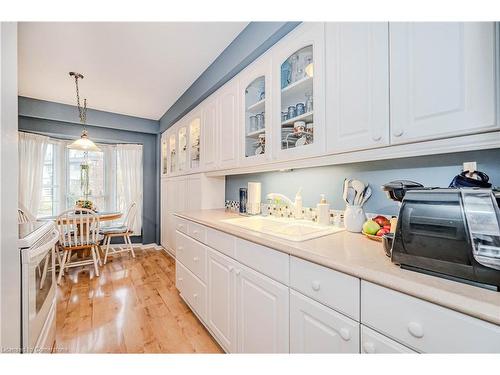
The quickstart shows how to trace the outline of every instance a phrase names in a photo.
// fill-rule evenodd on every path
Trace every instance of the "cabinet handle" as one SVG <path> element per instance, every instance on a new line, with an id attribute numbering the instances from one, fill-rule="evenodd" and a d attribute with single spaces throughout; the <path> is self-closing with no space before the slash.
<path id="1" fill-rule="evenodd" d="M 198 262 L 199 260 L 199 258 L 197 257 L 193 257 L 194 262 Z"/>
<path id="2" fill-rule="evenodd" d="M 342 338 L 346 341 L 350 340 L 351 337 L 350 330 L 346 328 L 341 328 L 340 330 L 340 334 Z"/>
<path id="3" fill-rule="evenodd" d="M 393 135 L 396 137 L 399 137 L 403 135 L 404 131 L 401 129 L 396 129 L 393 131 Z"/>
<path id="4" fill-rule="evenodd" d="M 319 291 L 320 289 L 320 282 L 316 280 L 314 281 L 313 281 L 311 285 L 313 290 L 315 291 Z"/>
<path id="5" fill-rule="evenodd" d="M 372 137 L 373 141 L 380 141 L 382 137 L 379 135 L 375 135 Z"/>
<path id="6" fill-rule="evenodd" d="M 424 335 L 424 330 L 421 324 L 420 324 L 416 322 L 410 322 L 408 325 L 408 332 L 413 336 L 416 338 L 422 338 Z"/>
<path id="7" fill-rule="evenodd" d="M 372 354 L 376 352 L 375 346 L 374 343 L 370 342 L 364 342 L 363 345 L 363 352 L 366 353 Z"/>

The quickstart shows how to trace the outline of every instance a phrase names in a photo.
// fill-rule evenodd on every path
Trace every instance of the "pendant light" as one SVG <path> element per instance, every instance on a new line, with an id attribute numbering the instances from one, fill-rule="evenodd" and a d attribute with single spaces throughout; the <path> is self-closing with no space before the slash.
<path id="1" fill-rule="evenodd" d="M 86 99 L 84 99 L 84 105 L 82 109 L 80 102 L 78 82 L 78 79 L 83 79 L 84 77 L 81 73 L 71 72 L 68 74 L 75 79 L 76 93 L 77 99 L 77 103 L 79 114 L 80 121 L 83 126 L 83 130 L 80 139 L 75 140 L 74 142 L 67 146 L 67 148 L 72 149 L 83 151 L 86 153 L 89 151 L 101 151 L 99 147 L 91 140 L 88 137 L 86 126 L 86 122 L 87 104 Z"/>

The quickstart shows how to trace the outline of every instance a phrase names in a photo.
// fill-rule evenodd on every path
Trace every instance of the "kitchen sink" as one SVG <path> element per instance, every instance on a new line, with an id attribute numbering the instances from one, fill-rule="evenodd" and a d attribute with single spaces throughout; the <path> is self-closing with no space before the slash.
<path id="1" fill-rule="evenodd" d="M 253 231 L 266 234 L 288 240 L 298 242 L 304 241 L 336 233 L 345 230 L 342 228 L 330 225 L 326 226 L 309 221 L 283 218 L 255 216 L 245 217 L 220 220 L 223 222 Z"/>

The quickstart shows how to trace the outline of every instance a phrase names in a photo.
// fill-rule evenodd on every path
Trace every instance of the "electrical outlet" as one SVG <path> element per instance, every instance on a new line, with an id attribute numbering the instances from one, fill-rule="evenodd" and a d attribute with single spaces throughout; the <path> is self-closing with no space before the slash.
<path id="1" fill-rule="evenodd" d="M 477 171 L 477 163 L 475 162 L 464 162 L 463 165 L 463 171 L 468 171 L 472 172 Z"/>

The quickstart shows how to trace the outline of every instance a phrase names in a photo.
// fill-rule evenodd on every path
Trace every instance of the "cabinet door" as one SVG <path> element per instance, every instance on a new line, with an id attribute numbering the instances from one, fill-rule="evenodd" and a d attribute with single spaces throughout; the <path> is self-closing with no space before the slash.
<path id="1" fill-rule="evenodd" d="M 238 353 L 289 353 L 289 292 L 287 287 L 263 275 L 240 265 L 235 271 L 236 277 L 236 297 L 237 331 Z"/>
<path id="2" fill-rule="evenodd" d="M 188 126 L 187 121 L 183 120 L 179 126 L 177 130 L 177 143 L 178 147 L 177 166 L 177 171 L 181 174 L 185 174 L 188 170 L 188 143 L 189 145 L 188 136 L 189 136 L 188 131 Z"/>
<path id="3" fill-rule="evenodd" d="M 161 245 L 165 248 L 169 248 L 167 241 L 168 236 L 167 233 L 168 227 L 167 223 L 168 219 L 167 204 L 167 179 L 163 178 L 161 180 L 161 185 L 160 208 L 161 212 L 160 216 L 161 224 L 160 229 L 161 227 L 160 239 Z"/>
<path id="4" fill-rule="evenodd" d="M 417 353 L 412 350 L 401 344 L 367 327 L 362 325 L 361 328 L 361 352 L 366 354 L 387 353 Z"/>
<path id="5" fill-rule="evenodd" d="M 167 175 L 168 173 L 168 131 L 166 131 L 162 133 L 161 138 L 161 158 L 160 162 L 161 168 L 161 172 L 160 172 L 162 177 Z"/>
<path id="6" fill-rule="evenodd" d="M 173 214 L 175 211 L 177 195 L 176 190 L 177 186 L 176 181 L 170 178 L 165 181 L 166 198 L 165 203 L 166 201 L 165 214 L 165 229 L 166 235 L 165 239 L 166 243 L 166 247 L 175 257 L 175 220 Z"/>
<path id="7" fill-rule="evenodd" d="M 202 119 L 201 110 L 199 106 L 192 111 L 188 114 L 187 119 L 188 145 L 188 163 L 187 170 L 192 173 L 200 170 L 201 166 L 200 158 L 202 146 L 202 129 L 201 125 Z"/>
<path id="8" fill-rule="evenodd" d="M 236 79 L 233 80 L 221 88 L 218 94 L 219 108 L 218 119 L 219 117 L 219 127 L 220 131 L 219 136 L 219 149 L 220 167 L 225 168 L 236 167 L 238 155 L 238 123 L 239 119 L 238 112 L 238 83 Z"/>
<path id="9" fill-rule="evenodd" d="M 168 162 L 167 173 L 169 175 L 174 175 L 177 171 L 177 142 L 176 125 L 169 129 L 167 133 L 168 135 L 167 141 L 168 147 L 168 154 L 167 158 Z"/>
<path id="10" fill-rule="evenodd" d="M 188 210 L 197 210 L 201 209 L 202 192 L 201 181 L 201 177 L 189 177 L 187 180 L 187 187 L 186 208 Z"/>
<path id="11" fill-rule="evenodd" d="M 273 121 L 275 125 L 273 131 L 274 147 L 278 161 L 287 160 L 322 154 L 325 150 L 326 141 L 324 107 L 325 103 L 324 58 L 324 23 L 303 23 L 284 38 L 273 48 Z"/>
<path id="12" fill-rule="evenodd" d="M 271 73 L 272 67 L 270 54 L 268 53 L 253 63 L 240 74 L 239 84 L 240 100 L 240 111 L 241 119 L 239 123 L 241 127 L 239 132 L 240 136 L 239 159 L 242 164 L 253 164 L 265 162 L 271 158 L 272 146 L 271 137 L 272 121 L 271 117 L 272 113 L 271 106 Z"/>
<path id="13" fill-rule="evenodd" d="M 236 352 L 236 326 L 235 303 L 235 286 L 234 271 L 236 263 L 229 258 L 222 255 L 215 251 L 208 249 L 207 258 L 207 275 L 208 297 L 208 303 L 207 324 L 224 348 L 229 352 Z"/>
<path id="14" fill-rule="evenodd" d="M 495 117 L 495 27 L 493 22 L 433 23 L 390 23 L 390 63 L 391 143 L 399 143 L 460 135 L 499 128 Z"/>
<path id="15" fill-rule="evenodd" d="M 389 145 L 389 98 L 388 23 L 377 23 L 363 22 L 357 23 L 347 22 L 345 23 L 326 23 L 326 103 L 328 123 L 327 128 L 327 149 L 332 152 L 338 152 L 358 150 Z"/>
<path id="16" fill-rule="evenodd" d="M 217 100 L 214 94 L 209 98 L 202 104 L 202 142 L 203 146 L 200 150 L 201 154 L 201 162 L 204 169 L 209 170 L 215 169 L 217 165 L 218 136 L 217 111 Z"/>
<path id="17" fill-rule="evenodd" d="M 307 297 L 290 289 L 290 352 L 295 353 L 359 353 L 359 323 Z"/>

